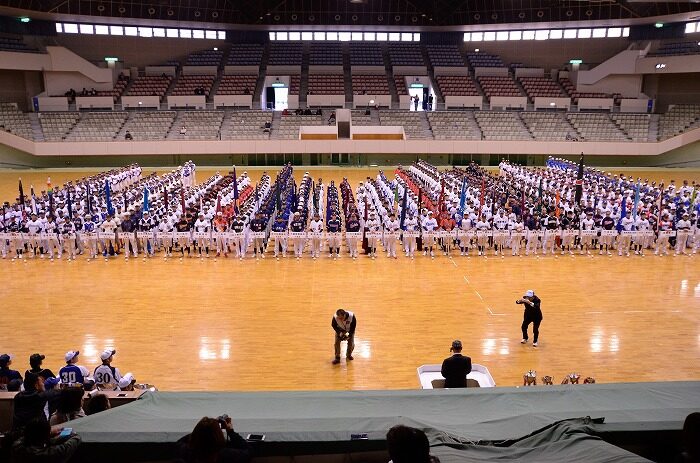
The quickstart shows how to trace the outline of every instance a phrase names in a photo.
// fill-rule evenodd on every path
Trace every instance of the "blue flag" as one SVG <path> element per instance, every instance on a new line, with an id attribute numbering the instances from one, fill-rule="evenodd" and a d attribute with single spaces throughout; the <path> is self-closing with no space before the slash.
<path id="1" fill-rule="evenodd" d="M 67 206 L 68 216 L 71 221 L 73 220 L 72 200 L 70 188 L 68 188 Z"/>
<path id="2" fill-rule="evenodd" d="M 239 195 L 237 178 L 236 169 L 234 165 L 233 176 L 234 192 L 233 198 L 236 203 L 239 199 Z"/>
<path id="3" fill-rule="evenodd" d="M 466 199 L 466 188 L 467 180 L 466 182 L 466 177 L 467 176 L 463 177 L 462 187 L 460 197 L 459 213 L 461 218 L 463 216 Z"/>
<path id="4" fill-rule="evenodd" d="M 621 203 L 621 211 L 620 218 L 618 221 L 617 226 L 616 228 L 618 232 L 622 231 L 622 219 L 626 217 L 627 213 L 626 208 L 626 198 L 623 196 Z"/>
<path id="5" fill-rule="evenodd" d="M 144 212 L 148 212 L 150 207 L 149 202 L 149 192 L 147 188 L 144 188 L 143 196 L 143 200 L 142 215 L 143 213 Z"/>
<path id="6" fill-rule="evenodd" d="M 633 205 L 632 219 L 636 221 L 637 217 L 638 209 L 638 204 L 640 200 L 640 184 L 638 181 L 635 188 L 634 202 Z"/>
<path id="7" fill-rule="evenodd" d="M 107 211 L 108 215 L 112 215 L 113 216 L 115 212 L 112 202 L 111 197 L 111 189 L 108 181 L 106 181 L 105 184 L 105 195 L 106 199 Z"/>

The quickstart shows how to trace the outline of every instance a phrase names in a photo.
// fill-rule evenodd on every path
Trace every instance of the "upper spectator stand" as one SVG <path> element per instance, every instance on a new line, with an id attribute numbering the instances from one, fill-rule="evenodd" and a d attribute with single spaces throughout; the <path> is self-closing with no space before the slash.
<path id="1" fill-rule="evenodd" d="M 234 44 L 231 48 L 227 59 L 226 64 L 232 66 L 258 66 L 261 64 L 263 56 L 263 45 L 259 44 Z"/>
<path id="2" fill-rule="evenodd" d="M 392 66 L 426 66 L 419 46 L 407 43 L 389 43 L 389 59 Z"/>
<path id="3" fill-rule="evenodd" d="M 506 67 L 500 56 L 487 53 L 479 52 L 471 52 L 467 54 L 467 59 L 469 63 L 472 68 L 481 67 Z"/>
<path id="4" fill-rule="evenodd" d="M 223 50 L 204 50 L 192 53 L 187 57 L 185 62 L 185 66 L 216 66 L 218 67 L 221 63 L 223 55 Z"/>
<path id="5" fill-rule="evenodd" d="M 426 49 L 430 64 L 434 67 L 461 67 L 466 66 L 465 59 L 460 50 L 458 45 L 454 44 L 427 44 Z"/>
<path id="6" fill-rule="evenodd" d="M 343 66 L 343 57 L 341 45 L 339 42 L 326 42 L 324 43 L 312 42 L 310 46 L 309 57 L 309 66 Z"/>
<path id="7" fill-rule="evenodd" d="M 350 42 L 350 62 L 351 66 L 379 66 L 384 67 L 384 61 L 381 46 L 375 43 L 355 42 Z"/>
<path id="8" fill-rule="evenodd" d="M 683 42 L 678 42 L 662 43 L 658 49 L 652 53 L 650 53 L 646 56 L 664 56 L 687 55 L 691 55 L 700 54 L 700 45 L 698 41 L 685 41 Z"/>

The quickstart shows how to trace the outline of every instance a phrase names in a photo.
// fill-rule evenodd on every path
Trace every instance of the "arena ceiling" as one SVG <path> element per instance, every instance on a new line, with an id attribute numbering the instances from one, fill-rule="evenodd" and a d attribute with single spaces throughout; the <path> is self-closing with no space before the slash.
<path id="1" fill-rule="evenodd" d="M 129 18 L 267 26 L 348 26 L 446 26 L 541 22 L 553 21 L 562 22 L 571 21 L 633 19 L 700 12 L 700 2 L 679 1 L 647 2 L 635 0 L 469 0 L 202 0 L 0 0 L 1 6 L 24 10 L 55 14 L 113 18 Z"/>

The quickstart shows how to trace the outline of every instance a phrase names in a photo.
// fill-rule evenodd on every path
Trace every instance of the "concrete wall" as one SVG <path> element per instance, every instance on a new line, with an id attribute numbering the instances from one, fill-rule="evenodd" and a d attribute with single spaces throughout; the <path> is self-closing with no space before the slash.
<path id="1" fill-rule="evenodd" d="M 0 102 L 16 102 L 20 110 L 25 111 L 32 111 L 32 106 L 31 97 L 43 91 L 43 81 L 41 72 L 35 71 L 7 70 L 0 70 Z"/>
<path id="2" fill-rule="evenodd" d="M 55 39 L 58 45 L 62 45 L 89 60 L 95 62 L 104 62 L 105 56 L 116 57 L 128 67 L 137 67 L 142 68 L 148 65 L 164 63 L 169 60 L 181 60 L 192 52 L 224 46 L 224 40 L 150 38 L 146 39 L 135 37 L 86 36 L 82 35 L 58 34 Z"/>

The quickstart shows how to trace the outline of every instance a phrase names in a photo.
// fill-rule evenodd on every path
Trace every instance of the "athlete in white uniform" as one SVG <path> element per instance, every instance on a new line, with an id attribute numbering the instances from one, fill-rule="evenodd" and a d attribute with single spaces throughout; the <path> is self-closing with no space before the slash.
<path id="1" fill-rule="evenodd" d="M 483 216 L 480 217 L 475 226 L 477 234 L 477 239 L 478 255 L 486 257 L 486 248 L 488 244 L 488 238 L 487 233 L 491 228 L 490 224 Z"/>
<path id="2" fill-rule="evenodd" d="M 423 232 L 432 234 L 437 228 L 438 226 L 436 219 L 433 216 L 433 212 L 429 210 L 428 214 L 428 218 L 424 221 L 423 226 Z M 431 258 L 434 258 L 434 253 L 433 249 L 434 243 L 434 237 L 430 236 L 431 237 L 424 238 L 423 241 L 424 254 L 429 251 Z"/>
<path id="3" fill-rule="evenodd" d="M 210 233 L 211 229 L 211 224 L 209 220 L 205 218 L 204 213 L 200 211 L 197 219 L 194 224 L 194 232 L 199 233 Z M 203 256 L 202 252 L 203 248 L 206 252 L 206 257 L 209 258 L 209 238 L 196 238 L 199 257 L 202 258 Z"/>
<path id="4" fill-rule="evenodd" d="M 54 254 L 54 250 L 56 250 L 58 254 L 58 258 L 60 259 L 62 255 L 62 250 L 59 236 L 60 229 L 57 223 L 54 221 L 52 216 L 50 216 L 44 226 L 43 232 L 46 234 L 46 240 L 45 246 L 51 260 L 53 260 Z"/>
<path id="5" fill-rule="evenodd" d="M 635 250 L 635 254 L 644 256 L 644 251 L 651 245 L 653 241 L 653 237 L 650 235 L 644 235 L 641 233 L 647 232 L 651 230 L 651 225 L 647 216 L 643 214 L 636 219 L 634 227 L 638 234 L 635 238 L 635 242 L 634 246 Z"/>
<path id="6" fill-rule="evenodd" d="M 631 239 L 629 234 L 621 233 L 618 240 L 618 256 L 622 256 L 623 252 L 624 252 L 626 256 L 629 256 L 629 252 L 631 243 Z M 635 220 L 631 216 L 626 216 L 620 220 L 623 231 L 634 231 Z"/>
<path id="7" fill-rule="evenodd" d="M 403 241 L 405 253 L 406 256 L 413 259 L 415 255 L 416 245 L 416 237 L 408 237 L 404 235 Z M 404 220 L 404 230 L 410 232 L 415 232 L 419 230 L 418 222 L 413 211 L 409 211 L 406 218 Z"/>
<path id="8" fill-rule="evenodd" d="M 110 244 L 114 250 L 116 248 L 115 235 L 115 231 L 117 228 L 117 223 L 111 215 L 107 215 L 107 219 L 102 223 L 100 227 L 102 232 L 101 241 L 103 255 L 106 261 L 109 253 Z"/>
<path id="9" fill-rule="evenodd" d="M 502 257 L 504 257 L 503 251 L 505 244 L 506 238 L 500 235 L 505 232 L 506 232 L 509 220 L 505 215 L 503 210 L 501 208 L 498 213 L 493 220 L 493 228 L 495 233 L 494 240 L 494 255 L 498 255 L 500 251 Z"/>
<path id="10" fill-rule="evenodd" d="M 384 224 L 384 232 L 385 240 L 387 247 L 387 257 L 397 259 L 396 253 L 397 233 L 400 228 L 400 224 L 396 217 L 394 213 L 390 213 L 388 220 Z"/>
<path id="11" fill-rule="evenodd" d="M 580 231 L 587 230 L 591 231 L 596 229 L 595 223 L 592 212 L 588 212 L 585 218 L 582 219 L 580 223 Z M 581 235 L 581 255 L 583 255 L 585 250 L 586 254 L 590 255 L 590 251 L 593 246 L 594 236 L 585 236 Z"/>
<path id="12" fill-rule="evenodd" d="M 25 239 L 25 243 L 32 248 L 32 252 L 31 256 L 35 258 L 40 249 L 41 243 L 40 245 L 39 234 L 44 231 L 44 223 L 40 220 L 38 218 L 36 213 L 32 213 L 29 220 L 26 222 L 25 226 L 27 231 Z M 44 258 L 43 254 L 41 254 L 40 258 Z"/>
<path id="13" fill-rule="evenodd" d="M 371 212 L 369 218 L 365 224 L 365 228 L 368 233 L 377 233 L 381 230 L 379 221 L 376 216 L 375 212 Z M 377 238 L 368 238 L 368 247 L 370 256 L 372 259 L 376 259 Z"/>
<path id="14" fill-rule="evenodd" d="M 682 214 L 682 219 L 677 221 L 676 226 L 677 233 L 675 255 L 683 254 L 687 254 L 686 250 L 689 239 L 691 235 L 691 227 L 692 225 L 689 219 L 689 215 L 687 212 Z"/>
<path id="15" fill-rule="evenodd" d="M 319 258 L 320 256 L 323 228 L 324 230 L 324 224 L 320 217 L 319 213 L 315 213 L 309 225 L 308 231 L 311 233 L 311 255 L 313 259 Z"/>

